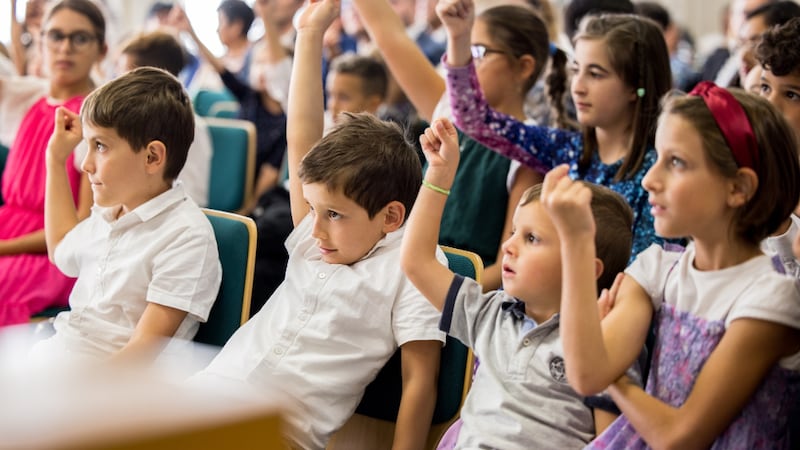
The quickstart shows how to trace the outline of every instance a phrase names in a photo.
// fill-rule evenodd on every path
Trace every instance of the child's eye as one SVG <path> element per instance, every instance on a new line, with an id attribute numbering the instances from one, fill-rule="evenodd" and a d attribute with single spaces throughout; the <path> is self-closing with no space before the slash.
<path id="1" fill-rule="evenodd" d="M 96 151 L 102 153 L 108 150 L 104 143 L 96 142 L 95 147 Z"/>
<path id="2" fill-rule="evenodd" d="M 338 213 L 334 211 L 328 211 L 328 217 L 331 219 L 337 219 L 341 218 L 341 215 Z"/>
<path id="3" fill-rule="evenodd" d="M 679 168 L 684 168 L 686 165 L 685 161 L 677 157 L 672 156 L 674 157 L 670 157 L 669 161 L 669 165 L 672 167 Z"/>
<path id="4" fill-rule="evenodd" d="M 592 71 L 589 73 L 592 78 L 599 79 L 603 77 L 603 74 L 599 72 Z"/>
<path id="5" fill-rule="evenodd" d="M 528 233 L 526 236 L 526 241 L 530 243 L 536 243 L 540 242 L 540 240 L 537 236 L 532 233 Z"/>
<path id="6" fill-rule="evenodd" d="M 770 86 L 767 84 L 762 83 L 760 86 L 760 93 L 763 95 L 768 95 L 771 90 Z"/>
<path id="7" fill-rule="evenodd" d="M 796 92 L 792 91 L 788 91 L 786 94 L 786 97 L 791 100 L 793 101 L 797 101 L 800 100 L 800 94 L 799 94 Z"/>

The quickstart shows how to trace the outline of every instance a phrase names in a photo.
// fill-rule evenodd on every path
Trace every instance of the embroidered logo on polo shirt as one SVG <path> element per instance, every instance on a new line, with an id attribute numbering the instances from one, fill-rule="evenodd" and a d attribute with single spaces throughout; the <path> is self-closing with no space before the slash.
<path id="1" fill-rule="evenodd" d="M 564 359 L 558 356 L 555 356 L 550 360 L 549 365 L 550 374 L 555 381 L 562 382 L 566 382 Z"/>

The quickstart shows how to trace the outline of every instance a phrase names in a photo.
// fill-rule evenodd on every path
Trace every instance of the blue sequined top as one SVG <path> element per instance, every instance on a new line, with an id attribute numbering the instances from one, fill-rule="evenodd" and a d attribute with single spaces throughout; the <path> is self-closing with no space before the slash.
<path id="1" fill-rule="evenodd" d="M 583 146 L 583 138 L 581 133 L 539 126 L 527 125 L 514 118 L 491 109 L 481 91 L 474 65 L 470 64 L 463 67 L 447 67 L 447 86 L 451 101 L 453 118 L 457 127 L 475 140 L 496 152 L 542 172 L 547 171 L 560 164 L 569 164 L 569 177 L 606 186 L 624 197 L 633 210 L 633 246 L 630 262 L 640 252 L 654 243 L 662 244 L 664 240 L 656 236 L 647 192 L 641 185 L 642 178 L 657 159 L 655 148 L 649 148 L 638 171 L 631 177 L 618 181 L 613 180 L 622 163 L 622 159 L 611 164 L 603 163 L 596 152 L 592 155 L 591 165 L 582 171 L 578 166 Z"/>

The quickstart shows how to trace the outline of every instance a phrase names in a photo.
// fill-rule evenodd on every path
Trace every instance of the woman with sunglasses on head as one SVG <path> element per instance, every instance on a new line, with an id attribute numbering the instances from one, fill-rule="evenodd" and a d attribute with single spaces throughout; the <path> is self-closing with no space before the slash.
<path id="1" fill-rule="evenodd" d="M 512 215 L 525 189 L 541 181 L 543 175 L 531 169 L 523 168 L 496 154 L 465 135 L 459 134 L 461 162 L 445 208 L 439 243 L 473 251 L 481 256 L 486 266 L 483 279 L 484 290 L 499 289 L 501 282 L 501 240 L 510 234 Z M 553 72 L 564 74 L 558 87 L 558 77 L 552 78 L 557 83 L 549 83 L 551 103 L 559 106 L 565 90 L 565 55 L 550 45 L 546 26 L 537 13 L 530 8 L 506 5 L 487 9 L 478 19 L 480 24 L 472 33 L 472 52 L 479 63 L 478 76 L 491 106 L 522 121 L 529 121 L 524 112 L 525 97 L 546 67 L 551 53 L 555 53 Z M 404 25 L 387 0 L 352 0 L 370 36 L 380 50 L 387 66 L 423 120 L 430 122 L 436 118 L 450 115 L 445 82 L 417 45 L 406 33 Z"/>
<path id="2" fill-rule="evenodd" d="M 66 306 L 74 279 L 64 277 L 48 259 L 44 235 L 45 149 L 53 129 L 56 108 L 62 106 L 78 113 L 84 97 L 95 87 L 90 75 L 92 67 L 104 57 L 107 51 L 105 40 L 105 20 L 100 10 L 90 0 L 64 0 L 53 5 L 45 17 L 42 34 L 43 57 L 49 78 L 42 95 L 28 109 L 18 124 L 11 124 L 16 131 L 2 179 L 2 194 L 5 204 L 0 207 L 0 326 L 27 322 L 30 316 L 50 307 Z M 80 161 L 73 156 L 67 162 L 72 194 L 81 218 L 88 216 L 92 201 L 91 186 L 79 168 Z M 0 78 L 0 112 L 26 101 L 18 92 L 17 79 Z M 7 121 L 0 126 L 5 127 L 9 125 Z"/>

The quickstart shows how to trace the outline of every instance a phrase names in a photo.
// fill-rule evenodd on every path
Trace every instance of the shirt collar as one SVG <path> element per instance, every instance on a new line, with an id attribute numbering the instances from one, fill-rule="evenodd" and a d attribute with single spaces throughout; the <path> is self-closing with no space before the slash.
<path id="1" fill-rule="evenodd" d="M 519 300 L 514 299 L 510 301 L 506 301 L 501 304 L 501 308 L 502 308 L 504 312 L 509 313 L 517 320 L 523 320 L 526 318 L 525 309 L 525 303 Z"/>
<path id="2" fill-rule="evenodd" d="M 128 213 L 123 218 L 127 216 L 137 217 L 141 222 L 145 222 L 151 219 L 175 204 L 188 199 L 181 183 L 175 183 L 172 188 L 144 203 Z M 118 205 L 107 207 L 102 207 L 95 204 L 92 208 L 92 212 L 100 215 L 107 223 L 113 223 L 116 221 L 122 206 Z"/>

